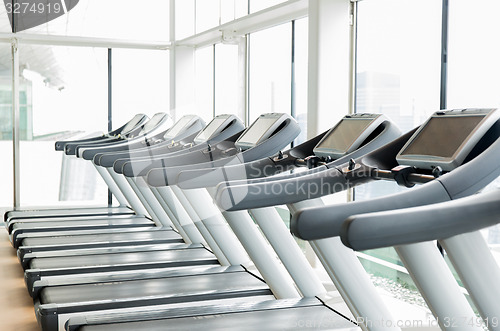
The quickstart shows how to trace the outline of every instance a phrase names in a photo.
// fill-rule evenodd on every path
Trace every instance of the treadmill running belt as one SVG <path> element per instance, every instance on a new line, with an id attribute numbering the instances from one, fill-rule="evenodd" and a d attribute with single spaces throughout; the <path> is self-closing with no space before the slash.
<path id="1" fill-rule="evenodd" d="M 82 243 L 88 243 L 109 242 L 111 245 L 115 242 L 122 242 L 134 238 L 131 240 L 144 240 L 165 239 L 180 240 L 177 242 L 183 242 L 179 234 L 174 231 L 169 230 L 165 231 L 155 231 L 128 233 L 100 234 L 73 236 L 67 236 L 32 238 L 26 238 L 22 241 L 24 246 L 60 245 Z"/>
<path id="2" fill-rule="evenodd" d="M 258 311 L 242 313 L 222 314 L 179 318 L 137 322 L 82 326 L 78 331 L 136 331 L 141 330 L 154 331 L 177 330 L 175 331 L 206 330 L 236 330 L 240 331 L 269 330 L 302 330 L 306 329 L 323 330 L 360 330 L 356 325 L 324 306 L 315 306 L 286 309 L 282 309 Z"/>
<path id="3" fill-rule="evenodd" d="M 77 267 L 98 266 L 121 265 L 135 263 L 145 263 L 166 261 L 166 262 L 202 260 L 210 260 L 214 259 L 214 255 L 204 248 L 198 248 L 194 249 L 187 249 L 164 251 L 138 252 L 126 253 L 80 256 L 38 258 L 31 260 L 30 269 L 43 269 L 66 268 Z"/>
<path id="4" fill-rule="evenodd" d="M 86 304 L 93 306 L 97 301 L 103 300 L 107 301 L 112 300 L 129 299 L 160 296 L 170 296 L 174 297 L 196 295 L 210 295 L 220 292 L 235 291 L 264 290 L 268 289 L 267 285 L 261 280 L 247 272 L 228 272 L 230 273 L 186 276 L 155 279 L 127 281 L 121 282 L 103 283 L 68 286 L 48 287 L 43 289 L 40 294 L 40 303 L 45 304 L 51 303 L 62 304 L 77 302 L 79 306 Z"/>

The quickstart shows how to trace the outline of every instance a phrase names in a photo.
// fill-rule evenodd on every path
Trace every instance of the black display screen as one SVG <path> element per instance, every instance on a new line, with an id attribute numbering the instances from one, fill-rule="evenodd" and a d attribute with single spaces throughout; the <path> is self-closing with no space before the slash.
<path id="1" fill-rule="evenodd" d="M 337 151 L 346 152 L 349 148 L 356 140 L 360 135 L 370 124 L 374 120 L 373 118 L 367 119 L 344 119 L 334 128 L 334 130 L 329 133 L 327 137 L 326 136 L 317 147 L 323 149 L 332 149 Z"/>
<path id="2" fill-rule="evenodd" d="M 433 117 L 429 120 L 425 126 L 413 140 L 401 153 L 401 155 L 421 155 L 446 158 L 450 158 L 455 154 L 466 139 L 482 120 L 485 115 L 478 115 L 476 116 L 455 116 Z"/>

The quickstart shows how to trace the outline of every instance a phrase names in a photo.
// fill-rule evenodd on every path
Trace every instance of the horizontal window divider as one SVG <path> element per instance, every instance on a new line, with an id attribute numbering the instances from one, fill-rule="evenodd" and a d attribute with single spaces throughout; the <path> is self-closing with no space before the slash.
<path id="1" fill-rule="evenodd" d="M 224 41 L 224 36 L 241 36 L 269 28 L 281 24 L 308 16 L 308 0 L 291 0 L 274 6 L 245 16 L 213 28 L 178 41 L 177 40 L 176 45 L 185 46 L 201 47 Z"/>
<path id="2" fill-rule="evenodd" d="M 109 38 L 97 38 L 91 37 L 69 36 L 57 35 L 35 34 L 13 33 L 0 33 L 0 42 L 5 43 L 11 43 L 12 39 L 17 39 L 18 44 L 23 44 L 61 46 L 91 47 L 108 48 L 146 49 L 147 50 L 167 50 L 171 47 L 171 43 L 167 41 L 152 42 L 151 41 L 124 40 Z"/>

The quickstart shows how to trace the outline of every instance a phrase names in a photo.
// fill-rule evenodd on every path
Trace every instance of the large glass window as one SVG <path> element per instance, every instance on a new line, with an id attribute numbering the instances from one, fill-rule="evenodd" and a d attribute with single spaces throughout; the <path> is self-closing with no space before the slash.
<path id="1" fill-rule="evenodd" d="M 175 17 L 177 18 L 175 21 L 175 39 L 180 40 L 190 36 L 195 33 L 195 0 L 175 0 Z"/>
<path id="2" fill-rule="evenodd" d="M 195 50 L 195 99 L 196 113 L 204 119 L 208 123 L 213 118 L 214 112 L 214 46 L 210 46 Z"/>
<path id="3" fill-rule="evenodd" d="M 220 11 L 220 0 L 196 0 L 196 33 L 199 33 L 219 25 Z"/>
<path id="4" fill-rule="evenodd" d="M 217 44 L 215 47 L 215 115 L 224 114 L 239 114 L 239 103 L 238 98 L 242 84 L 244 83 L 239 80 L 239 74 L 238 45 L 226 44 Z"/>
<path id="5" fill-rule="evenodd" d="M 290 113 L 291 107 L 291 23 L 287 23 L 275 27 L 251 34 L 250 36 L 249 79 L 249 115 L 250 123 L 263 113 L 274 112 Z"/>
<path id="6" fill-rule="evenodd" d="M 271 7 L 278 4 L 287 1 L 285 0 L 249 0 L 250 2 L 250 13 L 252 13 Z"/>
<path id="7" fill-rule="evenodd" d="M 422 123 L 430 114 L 439 109 L 440 94 L 440 58 L 441 36 L 441 2 L 429 0 L 422 1 L 398 0 L 375 0 L 358 3 L 358 8 L 356 112 L 382 113 L 395 122 L 404 133 Z M 394 183 L 379 182 L 356 188 L 356 199 L 366 199 L 395 192 L 397 188 Z M 426 24 L 422 24 L 422 17 L 425 17 Z"/>
<path id="8" fill-rule="evenodd" d="M 169 51 L 163 51 L 139 50 L 121 49 L 112 49 L 112 69 L 113 77 L 112 81 L 113 95 L 113 124 L 118 125 L 124 123 L 138 113 L 144 113 L 150 117 L 156 113 L 161 112 L 169 113 Z"/>
<path id="9" fill-rule="evenodd" d="M 161 0 L 136 1 L 131 0 L 81 0 L 66 14 L 62 15 L 47 23 L 25 30 L 28 33 L 76 36 L 138 40 L 168 40 L 169 32 L 169 9 L 169 1 Z M 0 8 L 0 15 L 5 21 L 4 27 L 9 25 L 5 7 L 3 4 Z M 55 6 L 51 7 L 45 6 L 46 12 L 56 13 L 65 9 L 61 6 Z M 176 2 L 188 2 L 186 0 Z"/>
<path id="10" fill-rule="evenodd" d="M 439 109 L 440 99 L 441 7 L 441 2 L 429 0 L 416 1 L 404 0 L 372 0 L 358 3 L 356 112 L 382 113 L 395 122 L 404 133 L 422 123 L 430 114 Z M 361 260 L 368 271 L 376 277 L 381 276 L 386 280 L 377 283 L 382 284 L 399 283 L 396 288 L 401 286 L 415 288 L 411 278 L 397 268 L 387 268 L 387 262 L 402 266 L 402 264 L 393 248 L 386 248 L 366 252 Z M 372 184 L 356 187 L 353 195 L 357 201 L 394 193 L 401 189 L 395 183 L 379 181 Z M 416 291 L 408 296 L 417 302 L 423 302 Z"/>
<path id="11" fill-rule="evenodd" d="M 496 31 L 500 31 L 500 23 L 495 16 L 500 9 L 500 2 L 492 0 L 483 0 L 471 2 L 460 0 L 453 0 L 449 6 L 449 34 L 448 57 L 448 91 L 447 108 L 485 107 L 500 107 L 500 82 L 498 78 L 500 74 L 500 64 L 498 60 L 500 53 L 500 44 L 496 42 Z M 481 231 L 491 246 L 493 253 L 500 262 L 500 226 L 497 225 Z M 496 178 L 485 190 L 500 189 L 500 179 Z"/>
<path id="12" fill-rule="evenodd" d="M 295 21 L 294 26 L 294 72 L 293 89 L 292 93 L 294 102 L 294 115 L 299 124 L 301 129 L 301 133 L 295 140 L 295 144 L 299 144 L 307 140 L 307 110 L 308 76 L 308 18 L 304 18 Z"/>
<path id="13" fill-rule="evenodd" d="M 54 151 L 54 144 L 56 140 L 74 139 L 107 131 L 107 50 L 76 47 L 57 47 L 21 45 L 19 49 L 22 70 L 20 99 L 21 122 L 20 165 L 21 200 L 23 206 L 33 205 L 56 204 L 60 201 L 75 200 L 82 200 L 105 204 L 107 195 L 106 187 L 89 162 L 67 156 L 63 153 Z"/>
<path id="14" fill-rule="evenodd" d="M 500 2 L 493 0 L 481 0 L 472 2 L 463 0 L 455 0 L 450 2 L 449 7 L 448 81 L 448 93 L 447 104 L 448 108 L 483 107 L 500 107 L 500 79 L 500 64 L 498 60 L 500 56 L 500 43 L 496 42 L 496 32 L 500 30 L 500 22 L 496 16 L 500 9 Z"/>
<path id="15" fill-rule="evenodd" d="M 0 164 L 0 180 L 4 183 L 0 192 L 0 206 L 8 206 L 12 205 L 13 199 L 13 167 L 12 144 L 12 68 L 10 60 L 11 49 L 9 44 L 0 44 L 1 59 L 7 59 L 0 63 L 0 152 L 2 156 L 2 161 Z M 28 113 L 24 113 L 20 121 L 21 129 L 26 129 L 31 125 L 32 121 Z M 20 89 L 26 91 L 23 98 L 20 98 L 21 105 L 25 99 L 26 101 L 31 87 L 29 83 L 24 81 L 20 85 Z M 20 107 L 22 116 L 22 111 L 23 107 Z M 28 109 L 26 106 L 25 111 Z"/>
<path id="16" fill-rule="evenodd" d="M 221 10 L 220 16 L 221 24 L 223 24 L 241 17 L 247 15 L 248 11 L 248 0 L 220 0 L 221 6 L 220 10 Z"/>

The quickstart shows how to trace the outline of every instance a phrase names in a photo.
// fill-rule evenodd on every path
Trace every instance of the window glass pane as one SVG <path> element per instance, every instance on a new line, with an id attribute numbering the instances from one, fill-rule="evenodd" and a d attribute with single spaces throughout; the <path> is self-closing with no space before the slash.
<path id="1" fill-rule="evenodd" d="M 307 140 L 307 104 L 308 82 L 308 18 L 304 18 L 295 21 L 295 43 L 294 47 L 295 75 L 294 85 L 295 117 L 299 124 L 301 129 L 301 133 L 295 140 L 295 144 L 299 144 Z"/>
<path id="2" fill-rule="evenodd" d="M 220 0 L 221 6 L 221 24 L 223 24 L 241 17 L 247 15 L 248 11 L 248 0 Z"/>
<path id="3" fill-rule="evenodd" d="M 222 44 L 217 44 L 215 47 L 215 115 L 224 114 L 239 114 L 238 107 L 238 101 L 239 87 L 241 83 L 238 79 L 238 45 Z"/>
<path id="4" fill-rule="evenodd" d="M 274 112 L 291 113 L 291 23 L 286 23 L 275 27 L 251 34 L 250 39 L 250 53 L 249 64 L 250 68 L 249 77 L 249 113 L 250 123 L 263 113 Z"/>
<path id="5" fill-rule="evenodd" d="M 500 44 L 494 41 L 497 37 L 496 32 L 500 30 L 500 22 L 496 16 L 500 9 L 500 2 L 493 0 L 481 0 L 472 2 L 461 0 L 451 1 L 449 7 L 448 85 L 448 93 L 447 104 L 448 108 L 483 107 L 500 107 L 500 82 L 498 78 L 500 74 L 500 64 L 498 60 L 500 56 Z"/>
<path id="6" fill-rule="evenodd" d="M 47 23 L 25 30 L 26 33 L 93 37 L 126 39 L 133 40 L 168 40 L 169 32 L 169 1 L 159 0 L 138 1 L 128 0 L 81 0 L 66 14 L 62 15 Z M 0 24 L 0 31 L 8 33 L 10 28 L 5 6 L 0 7 L 0 20 L 4 20 Z M 45 13 L 59 11 L 64 9 L 59 7 L 50 7 L 44 6 Z"/>
<path id="7" fill-rule="evenodd" d="M 54 151 L 54 141 L 59 140 L 70 140 L 107 131 L 107 50 L 75 47 L 54 47 L 31 45 L 21 45 L 19 49 L 22 72 L 20 99 L 21 121 L 20 166 L 21 202 L 23 206 L 33 205 L 56 204 L 60 201 L 77 200 L 105 204 L 107 200 L 107 191 L 106 186 L 93 167 L 88 161 L 66 156 L 63 152 Z"/>
<path id="8" fill-rule="evenodd" d="M 249 0 L 250 2 L 250 13 L 252 13 L 268 8 L 280 3 L 285 2 L 287 1 L 285 0 Z"/>
<path id="9" fill-rule="evenodd" d="M 175 0 L 175 17 L 177 18 L 175 21 L 175 38 L 177 41 L 190 36 L 195 33 L 195 0 Z"/>
<path id="10" fill-rule="evenodd" d="M 220 11 L 219 4 L 219 0 L 196 0 L 196 33 L 199 33 L 219 25 L 219 15 Z"/>
<path id="11" fill-rule="evenodd" d="M 112 53 L 113 65 L 112 69 L 113 77 L 112 81 L 113 89 L 113 123 L 115 128 L 132 118 L 136 113 L 143 113 L 151 117 L 158 112 L 164 112 L 169 113 L 169 51 L 163 51 L 139 50 L 121 49 L 113 49 Z"/>
<path id="12" fill-rule="evenodd" d="M 441 24 L 441 3 L 430 0 L 419 1 L 399 0 L 373 0 L 358 3 L 358 35 L 356 109 L 358 113 L 366 112 L 383 113 L 397 124 L 404 133 L 422 123 L 430 114 L 439 109 Z M 387 194 L 397 189 L 395 183 L 380 183 L 356 188 L 356 199 L 365 199 Z M 426 24 L 422 24 L 421 17 L 425 17 Z"/>
<path id="13" fill-rule="evenodd" d="M 0 45 L 1 58 L 6 60 L 1 62 L 0 69 L 0 152 L 2 156 L 2 162 L 0 162 L 0 179 L 3 184 L 0 193 L 0 206 L 12 206 L 13 200 L 13 178 L 12 135 L 12 68 L 10 60 L 11 58 L 11 48 L 9 44 L 5 43 Z M 30 126 L 31 121 L 27 107 L 24 107 L 25 115 L 21 117 L 20 122 L 21 128 L 26 128 Z M 31 87 L 29 82 L 20 82 L 20 89 L 24 91 L 25 99 L 30 93 Z M 23 101 L 20 97 L 20 104 L 23 105 Z M 26 105 L 30 103 L 26 100 L 24 103 Z"/>
<path id="14" fill-rule="evenodd" d="M 358 2 L 356 113 L 367 112 L 382 113 L 391 119 L 405 132 L 422 123 L 430 114 L 439 109 L 440 91 L 441 11 L 441 2 L 429 0 L 416 1 L 404 0 L 373 0 Z M 413 289 L 408 295 L 410 302 L 423 302 L 410 277 L 396 268 L 388 267 L 386 262 L 378 263 L 379 259 L 398 265 L 402 264 L 393 248 L 387 248 L 376 250 L 366 251 L 361 260 L 366 269 L 374 276 L 375 282 L 393 293 L 397 293 L 401 287 Z M 362 200 L 390 194 L 403 190 L 392 182 L 379 181 L 374 183 L 356 187 L 354 194 L 355 200 Z M 382 277 L 384 281 L 379 281 L 378 277 Z M 426 24 L 421 24 L 424 18 Z"/>
<path id="15" fill-rule="evenodd" d="M 214 46 L 210 46 L 195 50 L 195 94 L 196 113 L 208 123 L 213 118 L 214 110 L 214 74 L 213 68 L 214 50 Z"/>
<path id="16" fill-rule="evenodd" d="M 500 23 L 496 17 L 496 13 L 500 10 L 500 2 L 492 0 L 483 0 L 472 2 L 456 0 L 449 4 L 448 86 L 447 103 L 448 108 L 485 107 L 500 107 L 500 82 L 498 78 L 500 74 L 500 64 L 497 60 L 500 56 L 500 44 L 492 41 L 497 39 L 496 33 L 500 28 Z M 500 226 L 496 225 L 481 231 L 490 246 L 495 257 L 500 261 Z M 500 179 L 498 178 L 483 191 L 487 191 L 500 188 Z"/>

